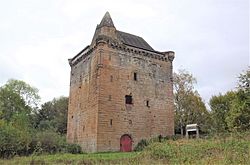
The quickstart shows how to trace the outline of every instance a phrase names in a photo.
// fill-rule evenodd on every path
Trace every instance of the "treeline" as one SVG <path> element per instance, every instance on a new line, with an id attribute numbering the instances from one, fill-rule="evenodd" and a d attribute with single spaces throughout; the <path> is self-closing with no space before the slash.
<path id="1" fill-rule="evenodd" d="M 226 132 L 224 131 L 235 132 L 233 131 L 241 132 L 250 130 L 250 70 L 248 69 L 247 71 L 241 74 L 238 78 L 238 85 L 235 91 L 228 91 L 228 92 L 224 94 L 220 94 L 216 96 L 212 96 L 210 100 L 210 105 L 212 113 L 211 112 L 212 124 L 213 128 L 212 126 L 213 131 L 220 132 Z"/>
<path id="2" fill-rule="evenodd" d="M 80 153 L 81 149 L 79 145 L 66 143 L 67 121 L 68 98 L 64 97 L 56 98 L 39 106 L 40 100 L 37 89 L 22 81 L 11 79 L 4 85 L 0 87 L 0 158 L 8 158 L 17 155 L 26 155 L 48 153 L 66 152 L 73 153 Z M 175 133 L 183 135 L 185 132 L 185 126 L 188 124 L 197 123 L 200 127 L 201 133 L 206 134 L 233 132 L 241 132 L 250 130 L 250 90 L 249 86 L 250 82 L 250 70 L 249 69 L 239 75 L 237 88 L 224 94 L 214 95 L 209 102 L 210 110 L 208 110 L 198 92 L 194 87 L 196 80 L 190 73 L 182 69 L 178 73 L 174 73 L 173 77 L 175 108 Z"/>
<path id="3" fill-rule="evenodd" d="M 33 154 L 50 153 L 62 152 L 77 153 L 81 152 L 80 146 L 73 144 L 68 144 L 65 137 L 67 125 L 67 118 L 68 98 L 64 97 L 56 98 L 51 101 L 42 104 L 40 108 L 38 106 L 40 102 L 40 98 L 38 94 L 38 89 L 37 89 L 22 81 L 12 79 L 0 88 L 0 158 L 9 158 L 19 154 L 20 156 Z"/>
<path id="4" fill-rule="evenodd" d="M 217 134 L 231 132 L 242 132 L 250 130 L 250 86 L 249 88 L 250 80 L 250 68 L 243 72 L 239 75 L 238 80 L 237 87 L 233 90 L 229 91 L 226 93 L 212 96 L 209 102 L 210 110 L 207 109 L 204 102 L 197 91 L 195 90 L 194 85 L 196 83 L 196 79 L 188 72 L 184 70 L 181 70 L 173 76 L 175 107 L 175 132 L 182 135 L 185 134 L 185 126 L 188 124 L 197 123 L 200 127 L 201 133 L 206 134 Z"/>

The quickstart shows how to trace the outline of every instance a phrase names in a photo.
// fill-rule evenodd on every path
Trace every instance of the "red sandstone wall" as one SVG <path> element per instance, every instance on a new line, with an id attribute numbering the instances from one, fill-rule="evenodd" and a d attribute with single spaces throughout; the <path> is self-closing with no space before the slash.
<path id="1" fill-rule="evenodd" d="M 133 143 L 133 148 L 142 139 L 148 139 L 160 135 L 165 136 L 174 134 L 174 113 L 173 94 L 171 77 L 172 75 L 172 63 L 168 60 L 163 61 L 155 58 L 143 55 L 109 47 L 105 42 L 98 43 L 93 52 L 76 65 L 72 67 L 69 103 L 67 137 L 68 141 L 77 143 L 81 145 L 84 151 L 90 152 L 97 151 L 116 151 L 120 150 L 120 139 L 123 134 L 128 134 L 132 137 Z M 116 40 L 115 28 L 104 28 L 98 31 L 95 35 L 91 45 L 95 47 L 95 40 L 98 33 L 111 37 Z M 133 105 L 125 105 L 125 95 L 132 93 L 133 101 Z M 134 72 L 137 72 L 137 81 L 134 81 Z M 145 106 L 147 101 L 149 101 L 149 107 Z"/>
<path id="2" fill-rule="evenodd" d="M 129 134 L 133 138 L 133 147 L 142 139 L 147 139 L 161 135 L 165 136 L 174 134 L 174 121 L 172 84 L 170 77 L 172 72 L 171 67 L 171 63 L 158 60 L 147 57 L 139 56 L 135 54 L 120 51 L 120 52 L 114 50 L 104 45 L 102 54 L 101 55 L 102 68 L 100 68 L 100 74 L 99 97 L 98 120 L 97 151 L 116 151 L 120 149 L 120 137 L 124 134 Z M 125 104 L 125 95 L 129 95 L 132 92 L 133 101 L 133 105 L 127 106 Z M 134 72 L 136 72 L 138 77 L 137 81 L 133 80 Z M 150 107 L 145 106 L 148 99 Z M 111 82 L 111 76 L 113 77 Z"/>
<path id="3" fill-rule="evenodd" d="M 95 51 L 85 59 L 77 64 L 77 65 L 72 67 L 71 76 L 69 103 L 68 116 L 67 134 L 67 138 L 68 142 L 80 144 L 84 151 L 91 152 L 96 151 L 97 145 L 97 134 L 98 100 L 98 88 L 97 69 L 98 59 Z"/>

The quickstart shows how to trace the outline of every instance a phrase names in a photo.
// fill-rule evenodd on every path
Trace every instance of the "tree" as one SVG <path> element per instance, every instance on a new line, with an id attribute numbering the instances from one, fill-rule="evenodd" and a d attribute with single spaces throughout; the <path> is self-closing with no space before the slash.
<path id="1" fill-rule="evenodd" d="M 0 119 L 4 119 L 8 121 L 9 122 L 14 115 L 19 113 L 23 113 L 27 115 L 30 115 L 31 111 L 35 109 L 37 106 L 40 100 L 40 98 L 38 94 L 38 89 L 35 88 L 24 82 L 25 81 L 10 79 L 4 86 L 0 87 L 0 115 L 1 113 Z"/>
<path id="2" fill-rule="evenodd" d="M 240 74 L 238 78 L 238 84 L 236 90 L 227 92 L 225 95 L 219 94 L 219 96 L 213 96 L 210 100 L 210 105 L 212 114 L 213 122 L 213 127 L 216 131 L 220 132 L 229 131 L 243 131 L 250 130 L 250 90 L 249 85 L 250 75 L 250 71 L 248 68 L 248 70 Z"/>
<path id="3" fill-rule="evenodd" d="M 18 153 L 24 153 L 28 150 L 27 146 L 29 145 L 30 141 L 30 136 L 26 136 L 26 131 L 21 130 L 17 128 L 13 127 L 13 125 L 4 120 L 0 120 L 0 158 L 8 158 L 12 157 Z"/>
<path id="4" fill-rule="evenodd" d="M 250 67 L 249 66 L 248 70 L 242 72 L 238 78 L 238 84 L 237 88 L 240 90 L 247 91 L 245 92 L 250 92 Z"/>
<path id="5" fill-rule="evenodd" d="M 10 158 L 16 155 L 22 156 L 23 155 L 28 155 L 38 151 L 39 153 L 43 151 L 48 153 L 61 152 L 79 153 L 81 151 L 79 146 L 75 144 L 67 144 L 65 138 L 67 119 L 67 115 L 68 97 L 61 97 L 43 104 L 41 109 L 37 109 L 40 99 L 37 89 L 22 81 L 18 80 L 9 80 L 6 84 L 0 87 L 0 158 Z"/>
<path id="6" fill-rule="evenodd" d="M 235 99 L 231 102 L 230 107 L 230 111 L 227 118 L 226 117 L 226 121 L 231 131 L 243 131 L 250 130 L 250 86 L 249 88 L 250 80 L 250 68 L 247 69 L 249 70 L 243 71 L 238 78 L 238 84 L 237 88 L 236 95 Z"/>
<path id="7" fill-rule="evenodd" d="M 232 131 L 245 131 L 250 130 L 250 113 L 249 98 L 249 94 L 248 96 L 241 90 L 237 92 L 236 91 L 236 96 L 234 100 L 233 99 L 230 105 L 230 110 L 226 119 L 227 124 L 231 132 Z"/>
<path id="8" fill-rule="evenodd" d="M 60 132 L 58 133 L 64 134 L 66 133 L 67 125 L 67 119 L 68 101 L 68 97 L 61 97 L 59 98 L 55 98 L 51 101 L 45 102 L 47 103 L 42 104 L 42 108 L 37 111 L 34 115 L 34 117 L 35 127 L 40 129 L 41 130 L 55 129 L 55 131 Z"/>
<path id="9" fill-rule="evenodd" d="M 209 118 L 209 114 L 202 100 L 197 91 L 194 90 L 194 83 L 196 83 L 196 80 L 191 74 L 184 70 L 180 70 L 179 73 L 174 73 L 174 85 L 173 83 L 174 88 L 175 110 L 175 129 L 181 131 L 181 135 L 183 136 L 184 132 L 183 133 L 184 128 L 187 124 L 196 123 L 201 126 L 202 131 L 206 131 L 206 123 L 208 122 Z"/>
<path id="10" fill-rule="evenodd" d="M 0 157 L 9 157 L 13 156 L 17 154 L 21 155 L 26 154 L 29 148 L 29 145 L 32 139 L 31 132 L 32 134 L 32 126 L 30 120 L 31 113 L 37 106 L 39 102 L 40 97 L 38 95 L 38 90 L 23 81 L 11 79 L 4 85 L 0 89 L 0 149 Z"/>
<path id="11" fill-rule="evenodd" d="M 227 123 L 226 120 L 227 117 L 231 107 L 231 102 L 235 99 L 236 95 L 237 94 L 233 91 L 229 91 L 224 95 L 220 94 L 217 96 L 212 96 L 212 97 L 209 102 L 209 103 L 211 110 L 211 114 L 213 125 L 212 123 L 213 129 L 217 132 L 223 132 L 228 131 L 229 128 Z"/>

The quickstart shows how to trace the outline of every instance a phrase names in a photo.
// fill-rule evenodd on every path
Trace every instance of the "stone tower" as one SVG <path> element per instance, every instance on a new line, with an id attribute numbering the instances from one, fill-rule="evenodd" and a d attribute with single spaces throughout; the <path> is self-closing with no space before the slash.
<path id="1" fill-rule="evenodd" d="M 159 52 L 155 50 L 141 37 L 120 31 L 116 29 L 108 12 L 107 12 L 97 27 L 94 35 L 91 44 L 87 46 L 68 62 L 71 66 L 70 87 L 67 134 L 67 138 L 68 142 L 81 144 L 83 151 L 89 152 L 114 151 L 131 151 L 141 139 L 149 139 L 160 135 L 165 136 L 174 134 L 174 113 L 172 71 L 172 64 L 174 57 L 174 51 Z"/>

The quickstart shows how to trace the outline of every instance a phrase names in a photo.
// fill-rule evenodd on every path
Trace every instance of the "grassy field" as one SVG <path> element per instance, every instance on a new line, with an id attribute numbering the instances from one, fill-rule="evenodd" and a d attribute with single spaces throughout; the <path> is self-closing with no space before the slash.
<path id="1" fill-rule="evenodd" d="M 12 159 L 8 160 L 0 160 L 0 164 L 32 164 L 36 165 L 41 164 L 226 164 L 250 164 L 250 136 L 248 136 L 220 138 L 214 138 L 206 140 L 202 139 L 196 140 L 187 140 L 183 139 L 174 141 L 170 140 L 162 142 L 157 142 L 153 143 L 148 146 L 141 152 L 119 153 L 120 152 L 110 153 L 102 153 L 80 154 L 66 154 L 44 155 L 38 156 L 20 157 L 16 157 Z"/>

